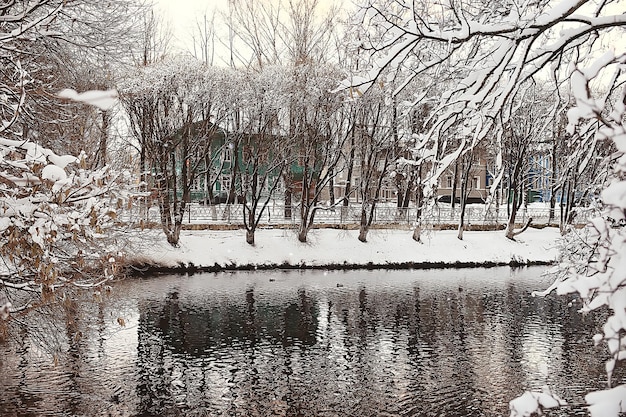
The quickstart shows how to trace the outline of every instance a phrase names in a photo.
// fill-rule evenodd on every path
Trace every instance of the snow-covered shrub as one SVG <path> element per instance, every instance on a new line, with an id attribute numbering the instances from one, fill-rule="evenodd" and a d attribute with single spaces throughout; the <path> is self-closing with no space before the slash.
<path id="1" fill-rule="evenodd" d="M 6 318 L 9 312 L 23 311 L 65 296 L 69 289 L 99 286 L 111 279 L 119 264 L 117 254 L 119 250 L 114 231 L 121 227 L 116 221 L 119 211 L 127 206 L 129 193 L 116 185 L 129 179 L 122 174 L 115 174 L 106 168 L 95 171 L 83 170 L 84 160 L 68 155 L 59 156 L 50 150 L 28 141 L 13 140 L 0 136 L 0 237 L 3 243 L 0 249 L 0 316 Z"/>

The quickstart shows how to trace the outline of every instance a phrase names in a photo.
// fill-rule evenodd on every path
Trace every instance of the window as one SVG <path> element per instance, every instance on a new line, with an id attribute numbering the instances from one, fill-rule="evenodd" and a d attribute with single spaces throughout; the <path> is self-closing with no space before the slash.
<path id="1" fill-rule="evenodd" d="M 225 148 L 223 154 L 222 152 L 223 162 L 232 162 L 233 158 L 233 153 L 234 145 L 230 142 Z"/>
<path id="2" fill-rule="evenodd" d="M 451 176 L 447 176 L 446 179 L 446 188 L 452 189 L 453 187 L 453 177 Z"/>
<path id="3" fill-rule="evenodd" d="M 191 188 L 192 191 L 202 191 L 203 189 L 204 184 L 202 183 L 204 182 L 200 176 L 197 176 L 193 181 L 190 188 Z"/>
<path id="4" fill-rule="evenodd" d="M 480 187 L 480 177 L 474 177 L 473 180 L 473 189 L 478 190 Z"/>
<path id="5" fill-rule="evenodd" d="M 221 189 L 220 191 L 224 194 L 228 194 L 231 184 L 231 178 L 229 174 L 222 174 L 220 180 Z"/>

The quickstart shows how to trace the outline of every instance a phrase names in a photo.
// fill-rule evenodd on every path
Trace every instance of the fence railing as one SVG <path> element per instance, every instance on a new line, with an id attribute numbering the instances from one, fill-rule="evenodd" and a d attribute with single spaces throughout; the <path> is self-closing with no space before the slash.
<path id="1" fill-rule="evenodd" d="M 243 225 L 243 206 L 239 204 L 204 205 L 194 203 L 188 206 L 183 219 L 183 224 L 200 224 Z M 361 206 L 356 203 L 347 207 L 322 208 L 317 210 L 315 217 L 315 224 L 347 225 L 360 223 L 361 214 Z M 501 206 L 498 211 L 492 207 L 489 211 L 482 205 L 469 205 L 465 211 L 465 223 L 469 225 L 485 225 L 502 224 L 508 221 L 509 215 L 506 206 Z M 417 211 L 416 207 L 400 208 L 385 205 L 375 207 L 373 224 L 400 224 L 413 225 L 417 219 Z M 261 223 L 267 226 L 292 225 L 299 223 L 300 206 L 296 205 L 291 207 L 291 217 L 285 206 L 278 204 L 270 204 L 263 213 Z M 461 212 L 458 207 L 453 209 L 448 206 L 435 206 L 427 210 L 422 210 L 421 217 L 422 223 L 435 225 L 450 224 L 458 224 Z M 529 217 L 533 217 L 533 224 L 548 224 L 550 219 L 550 208 L 521 207 L 516 216 L 516 223 L 525 223 Z M 152 222 L 160 222 L 160 216 L 158 207 L 152 206 L 147 211 L 138 209 L 130 215 L 134 218 Z M 589 210 L 579 210 L 574 218 L 574 223 L 585 224 L 591 215 Z M 559 223 L 560 211 L 557 206 L 551 223 Z"/>

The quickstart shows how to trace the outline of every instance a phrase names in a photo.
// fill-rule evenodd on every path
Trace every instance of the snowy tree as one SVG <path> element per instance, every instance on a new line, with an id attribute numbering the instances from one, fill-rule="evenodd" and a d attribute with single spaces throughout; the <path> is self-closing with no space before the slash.
<path id="1" fill-rule="evenodd" d="M 582 130 L 573 135 L 567 135 L 561 139 L 560 149 L 561 155 L 555 166 L 557 170 L 555 187 L 558 191 L 560 218 L 559 224 L 562 234 L 567 233 L 580 211 L 593 204 L 594 199 L 597 199 L 612 170 L 615 148 L 613 142 L 594 139 L 598 124 L 592 122 Z"/>
<path id="2" fill-rule="evenodd" d="M 205 11 L 201 18 L 196 19 L 196 25 L 192 33 L 193 51 L 193 55 L 207 65 L 214 66 L 216 42 L 215 13 L 212 13 L 209 17 Z"/>
<path id="3" fill-rule="evenodd" d="M 136 46 L 131 49 L 133 64 L 137 66 L 146 66 L 163 61 L 169 55 L 172 36 L 171 26 L 162 18 L 155 14 L 154 10 L 149 8 L 143 8 L 137 15 L 136 20 L 138 20 L 136 27 L 138 41 Z"/>
<path id="4" fill-rule="evenodd" d="M 146 165 L 141 169 L 151 176 L 150 185 L 156 194 L 161 217 L 161 226 L 170 244 L 178 245 L 184 215 L 191 198 L 191 191 L 197 179 L 204 177 L 205 183 L 210 182 L 211 172 L 214 168 L 214 158 L 220 157 L 214 146 L 224 146 L 224 133 L 219 123 L 226 122 L 231 113 L 227 111 L 229 97 L 237 87 L 235 74 L 230 70 L 207 67 L 192 57 L 181 57 L 162 61 L 150 66 L 137 68 L 129 72 L 120 85 L 122 100 L 129 117 L 132 131 L 136 139 Z"/>
<path id="5" fill-rule="evenodd" d="M 115 173 L 106 168 L 95 171 L 84 170 L 85 160 L 68 155 L 58 155 L 32 142 L 0 138 L 1 169 L 0 174 L 0 231 L 3 242 L 1 249 L 0 286 L 4 298 L 13 305 L 11 312 L 27 311 L 44 303 L 60 301 L 77 289 L 101 287 L 116 275 L 123 264 L 118 257 L 119 248 L 116 243 L 125 227 L 115 221 L 120 213 L 129 203 L 132 194 L 125 190 L 123 184 L 130 181 L 130 173 Z"/>
<path id="6" fill-rule="evenodd" d="M 432 108 L 433 125 L 418 146 L 425 147 L 433 157 L 431 174 L 426 184 L 428 194 L 432 195 L 436 180 L 447 166 L 488 137 L 499 138 L 515 111 L 515 98 L 531 80 L 555 78 L 558 86 L 569 79 L 576 106 L 569 113 L 570 135 L 579 135 L 590 145 L 595 141 L 613 141 L 618 153 L 611 182 L 601 195 L 607 216 L 616 221 L 616 228 L 601 218 L 592 222 L 597 235 L 589 255 L 577 262 L 570 262 L 563 280 L 554 285 L 558 292 L 578 292 L 586 301 L 587 311 L 607 305 L 612 312 L 596 342 L 605 341 L 613 358 L 606 363 L 609 376 L 616 365 L 626 357 L 623 333 L 626 329 L 626 267 L 624 263 L 624 227 L 618 222 L 625 217 L 624 190 L 624 115 L 624 66 L 626 58 L 623 51 L 607 52 L 606 45 L 612 37 L 619 38 L 626 23 L 626 16 L 619 1 L 563 1 L 556 2 L 534 2 L 518 1 L 493 3 L 485 2 L 371 1 L 363 8 L 359 21 L 372 37 L 364 38 L 363 49 L 370 52 L 370 68 L 344 81 L 345 88 L 369 88 L 383 72 L 395 74 L 400 88 L 419 76 L 441 73 L 458 75 L 456 82 L 447 86 Z M 587 395 L 592 415 L 615 416 L 624 411 L 624 385 Z M 530 393 L 511 402 L 512 415 L 529 415 L 543 407 L 560 405 L 556 400 L 549 401 L 542 395 Z M 468 139 L 452 149 L 441 152 L 446 131 L 460 119 L 469 125 Z M 496 175 L 492 190 L 496 190 L 502 178 L 502 156 L 497 154 Z M 608 77 L 606 72 L 613 67 L 616 75 Z M 585 166 L 590 158 L 583 158 L 581 166 Z"/>
<path id="7" fill-rule="evenodd" d="M 530 226 L 532 218 L 528 219 L 525 225 L 519 230 L 515 230 L 517 213 L 523 205 L 527 205 L 529 189 L 528 174 L 532 169 L 531 163 L 542 143 L 547 141 L 549 130 L 553 125 L 552 120 L 558 116 L 559 102 L 551 102 L 550 97 L 540 92 L 546 90 L 545 84 L 533 84 L 524 87 L 514 99 L 513 109 L 509 121 L 504 125 L 501 138 L 502 144 L 502 164 L 507 190 L 506 196 L 508 219 L 505 232 L 506 237 L 511 239 L 520 234 Z"/>
<path id="8" fill-rule="evenodd" d="M 313 226 L 314 213 L 322 207 L 318 203 L 324 187 L 330 187 L 333 201 L 332 184 L 337 172 L 335 168 L 340 161 L 341 151 L 337 141 L 331 141 L 327 135 L 338 126 L 325 100 L 334 98 L 323 90 L 332 88 L 320 69 L 331 61 L 335 50 L 333 46 L 335 31 L 338 26 L 338 15 L 335 9 L 322 12 L 322 1 L 312 0 L 279 2 L 265 0 L 254 2 L 232 0 L 224 16 L 229 32 L 228 44 L 230 55 L 229 65 L 233 67 L 240 65 L 259 70 L 268 65 L 281 65 L 292 70 L 290 76 L 292 89 L 288 120 L 285 124 L 292 147 L 300 158 L 300 162 L 283 170 L 285 201 L 285 218 L 292 218 L 293 197 L 302 195 L 299 217 L 301 222 L 299 238 L 305 240 L 309 229 Z M 312 78 L 320 82 L 317 86 Z M 316 111 L 315 105 L 322 106 Z M 309 189 L 308 194 L 302 190 Z"/>
<path id="9" fill-rule="evenodd" d="M 612 173 L 605 183 L 605 187 L 600 196 L 603 207 L 602 215 L 591 220 L 590 225 L 580 233 L 571 228 L 562 251 L 564 259 L 560 267 L 556 269 L 557 280 L 544 294 L 555 290 L 558 294 L 577 293 L 583 300 L 582 312 L 591 312 L 607 306 L 610 313 L 600 333 L 593 338 L 596 343 L 605 342 L 611 358 L 605 363 L 609 387 L 605 390 L 588 393 L 586 398 L 591 416 L 617 416 L 625 411 L 626 385 L 613 386 L 611 378 L 615 369 L 626 359 L 626 344 L 624 338 L 626 326 L 626 185 L 626 52 L 616 56 L 613 52 L 608 52 L 586 67 L 576 67 L 572 73 L 572 89 L 577 105 L 568 112 L 568 131 L 573 135 L 581 134 L 588 147 L 595 142 L 612 142 L 616 149 L 611 163 Z M 599 98 L 591 95 L 592 83 L 609 74 L 609 80 L 604 80 L 605 94 Z M 590 160 L 585 160 L 580 166 L 581 171 Z"/>
<path id="10" fill-rule="evenodd" d="M 337 169 L 343 160 L 343 153 L 349 137 L 347 123 L 348 117 L 340 95 L 330 92 L 341 74 L 331 66 L 324 66 L 317 64 L 299 65 L 294 68 L 295 75 L 291 89 L 292 93 L 289 109 L 289 134 L 292 148 L 297 157 L 290 170 L 293 174 L 291 179 L 292 187 L 300 197 L 299 206 L 299 216 L 298 239 L 302 242 L 306 242 L 308 233 L 314 225 L 315 215 L 318 210 L 333 208 L 321 202 L 322 193 L 337 173 Z"/>
<path id="11" fill-rule="evenodd" d="M 230 0 L 227 14 L 223 16 L 229 31 L 230 66 L 242 65 L 259 68 L 265 65 L 284 65 L 326 61 L 332 49 L 333 33 L 337 26 L 337 10 L 321 11 L 321 0 L 279 1 L 260 0 L 253 2 L 241 0 Z"/>
<path id="12" fill-rule="evenodd" d="M 24 2 L 8 2 L 3 9 L 4 17 L 25 13 L 25 21 L 40 19 L 57 9 L 54 17 L 38 23 L 40 29 L 32 28 L 13 40 L 5 39 L 5 53 L 14 62 L 19 61 L 22 69 L 28 74 L 28 82 L 24 84 L 25 99 L 17 121 L 13 127 L 13 131 L 59 153 L 70 153 L 76 155 L 84 150 L 88 152 L 87 164 L 102 167 L 107 161 L 107 146 L 110 141 L 114 109 L 103 110 L 96 107 L 83 105 L 57 97 L 56 93 L 66 87 L 80 91 L 112 89 L 112 72 L 114 67 L 130 61 L 130 55 L 134 47 L 136 33 L 133 16 L 145 7 L 139 0 L 118 0 L 110 2 L 60 1 L 28 2 L 33 8 L 28 10 Z M 8 19 L 1 23 L 9 33 L 16 22 Z M 10 72 L 3 72 L 0 77 L 5 77 L 10 84 Z"/>
<path id="13" fill-rule="evenodd" d="M 432 126 L 416 145 L 432 158 L 430 172 L 424 181 L 426 196 L 433 196 L 439 176 L 461 155 L 489 137 L 498 137 L 512 113 L 513 99 L 528 80 L 549 75 L 550 71 L 557 72 L 559 81 L 566 80 L 573 68 L 567 64 L 587 60 L 595 46 L 599 46 L 610 29 L 624 25 L 625 17 L 616 13 L 612 2 L 603 2 L 594 7 L 591 1 L 575 2 L 564 1 L 555 5 L 548 2 L 531 3 L 521 2 L 508 3 L 495 7 L 489 2 L 436 4 L 431 2 L 379 2 L 368 3 L 359 14 L 360 35 L 362 51 L 369 52 L 370 64 L 343 82 L 345 87 L 367 89 L 382 73 L 394 78 L 399 91 L 416 79 L 426 83 L 423 87 L 424 94 L 416 97 L 415 105 L 433 101 L 429 117 Z M 460 119 L 472 127 L 465 140 L 453 147 L 445 146 L 449 131 Z M 502 177 L 502 166 L 498 166 L 492 190 L 496 190 Z M 438 85 L 445 85 L 444 90 L 435 96 Z"/>
<path id="14" fill-rule="evenodd" d="M 61 10 L 65 5 L 63 1 L 55 1 L 41 0 L 28 3 L 5 2 L 0 7 L 1 16 L 0 25 L 0 60 L 2 64 L 2 71 L 0 75 L 0 90 L 1 94 L 0 107 L 0 117 L 3 124 L 0 128 L 4 135 L 11 133 L 21 134 L 18 123 L 23 116 L 29 86 L 33 81 L 33 77 L 30 73 L 27 65 L 24 61 L 27 49 L 32 46 L 37 46 L 51 37 L 46 28 L 57 20 Z"/>
<path id="15" fill-rule="evenodd" d="M 472 187 L 471 178 L 473 178 L 472 169 L 477 160 L 475 157 L 475 152 L 477 153 L 478 149 L 471 149 L 469 152 L 465 153 L 457 159 L 455 171 L 461 175 L 459 175 L 460 187 L 459 198 L 460 208 L 457 238 L 463 240 L 465 225 L 465 216 L 470 192 Z"/>
<path id="16" fill-rule="evenodd" d="M 376 206 L 379 200 L 381 191 L 388 174 L 393 151 L 393 145 L 394 121 L 392 107 L 388 106 L 386 102 L 389 98 L 385 89 L 376 87 L 371 89 L 362 97 L 351 104 L 355 107 L 355 117 L 351 119 L 353 124 L 350 136 L 353 148 L 349 149 L 351 155 L 354 154 L 358 162 L 360 179 L 357 189 L 361 203 L 359 233 L 358 239 L 362 242 L 366 242 L 369 229 L 373 223 Z"/>
<path id="17" fill-rule="evenodd" d="M 422 217 L 424 206 L 424 189 L 422 179 L 427 169 L 427 164 L 423 150 L 415 147 L 420 138 L 427 130 L 428 119 L 426 117 L 429 107 L 427 103 L 414 108 L 412 101 L 406 100 L 399 105 L 397 110 L 393 109 L 396 120 L 393 125 L 398 127 L 394 133 L 394 167 L 390 174 L 397 191 L 397 206 L 400 214 L 403 218 L 414 194 L 416 209 L 416 226 L 413 237 L 415 241 L 420 241 Z M 400 129 L 403 119 L 408 120 L 408 128 Z M 454 196 L 450 197 L 454 202 Z"/>
<path id="18" fill-rule="evenodd" d="M 264 66 L 259 71 L 249 70 L 246 77 L 247 83 L 241 92 L 240 109 L 244 122 L 240 131 L 229 132 L 229 137 L 238 136 L 236 141 L 241 152 L 241 159 L 233 181 L 238 188 L 238 195 L 242 196 L 243 220 L 246 231 L 246 241 L 250 244 L 255 244 L 255 232 L 263 217 L 264 213 L 280 184 L 286 167 L 293 157 L 290 153 L 290 141 L 284 124 L 280 120 L 285 118 L 284 110 L 289 104 L 290 73 L 287 68 L 279 66 Z"/>

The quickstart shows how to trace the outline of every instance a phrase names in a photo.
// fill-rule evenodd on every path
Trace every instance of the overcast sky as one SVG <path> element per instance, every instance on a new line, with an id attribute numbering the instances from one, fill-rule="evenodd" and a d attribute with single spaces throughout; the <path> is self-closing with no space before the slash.
<path id="1" fill-rule="evenodd" d="M 174 37 L 175 35 L 177 45 L 180 46 L 190 42 L 191 34 L 196 21 L 204 14 L 210 15 L 213 11 L 214 7 L 216 3 L 227 3 L 224 1 L 216 2 L 205 0 L 156 0 L 157 9 L 161 10 L 165 19 L 170 22 Z"/>
<path id="2" fill-rule="evenodd" d="M 191 35 L 198 20 L 202 20 L 203 15 L 211 16 L 215 10 L 225 10 L 229 1 L 223 0 L 154 0 L 158 10 L 161 11 L 166 20 L 170 22 L 175 40 L 175 46 L 181 48 L 192 49 Z M 320 8 L 330 7 L 331 4 L 339 4 L 346 5 L 344 7 L 353 5 L 354 0 L 319 0 Z M 257 0 L 248 0 L 251 1 L 259 1 Z"/>

